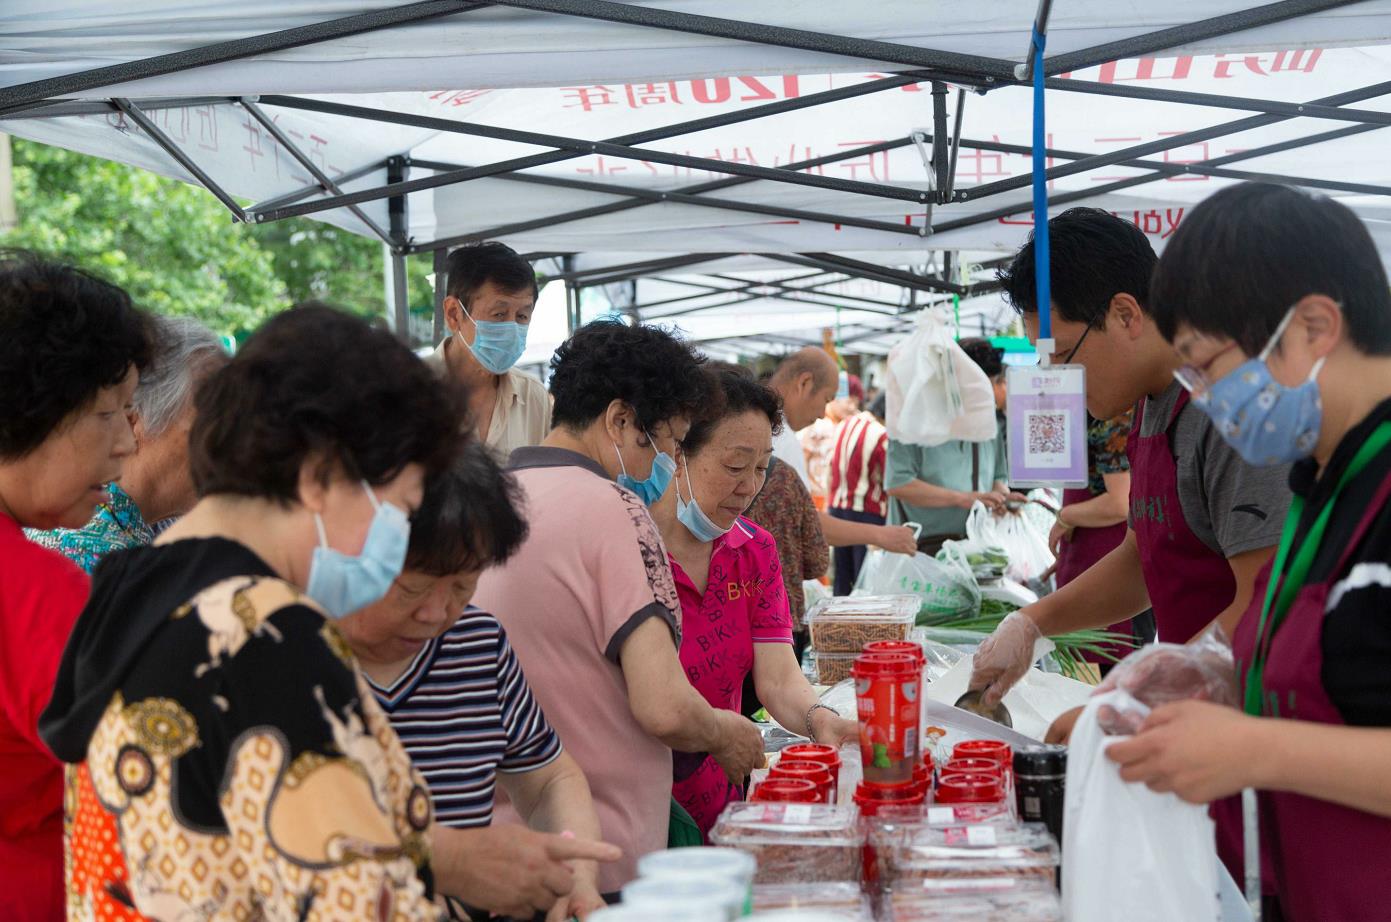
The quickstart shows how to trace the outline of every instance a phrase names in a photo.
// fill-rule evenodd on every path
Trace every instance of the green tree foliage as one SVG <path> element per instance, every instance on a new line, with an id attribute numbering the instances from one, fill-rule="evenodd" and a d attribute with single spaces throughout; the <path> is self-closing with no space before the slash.
<path id="1" fill-rule="evenodd" d="M 273 314 L 300 300 L 320 298 L 366 316 L 380 316 L 384 311 L 382 243 L 362 237 L 305 218 L 254 226 L 236 224 L 223 206 L 206 190 L 132 167 L 25 140 L 13 138 L 14 190 L 19 222 L 0 242 L 67 258 L 124 287 L 139 304 L 155 312 L 196 317 L 221 334 L 250 332 Z M 415 257 L 409 262 L 411 304 L 430 305 L 429 258 Z"/>

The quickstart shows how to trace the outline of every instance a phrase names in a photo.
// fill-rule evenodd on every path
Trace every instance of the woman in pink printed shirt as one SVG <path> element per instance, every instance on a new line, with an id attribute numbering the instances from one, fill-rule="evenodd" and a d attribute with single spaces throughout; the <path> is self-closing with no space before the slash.
<path id="1" fill-rule="evenodd" d="M 781 423 L 780 398 L 740 369 L 725 366 L 715 372 L 726 401 L 719 416 L 693 425 L 685 440 L 673 490 L 651 510 L 669 554 L 682 609 L 681 662 L 692 685 L 714 707 L 740 711 L 744 678 L 752 671 L 758 695 L 773 718 L 789 729 L 837 746 L 857 738 L 857 724 L 818 704 L 817 695 L 800 670 L 792 648 L 792 622 L 774 538 L 742 516 L 763 485 L 772 453 L 772 436 Z M 741 798 L 740 790 L 708 755 L 675 753 L 673 794 L 706 836 L 726 803 Z"/>

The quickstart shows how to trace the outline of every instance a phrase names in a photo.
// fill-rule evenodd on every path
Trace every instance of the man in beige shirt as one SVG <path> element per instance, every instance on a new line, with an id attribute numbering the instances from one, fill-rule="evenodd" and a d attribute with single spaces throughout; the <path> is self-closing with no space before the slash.
<path id="1" fill-rule="evenodd" d="M 525 349 L 526 337 L 539 293 L 533 269 L 519 254 L 502 243 L 492 242 L 458 248 L 447 259 L 447 294 L 443 303 L 446 325 L 451 333 L 425 361 L 440 374 L 468 388 L 470 412 L 478 435 L 504 463 L 514 449 L 540 444 L 551 428 L 551 401 L 540 380 L 513 367 Z"/>

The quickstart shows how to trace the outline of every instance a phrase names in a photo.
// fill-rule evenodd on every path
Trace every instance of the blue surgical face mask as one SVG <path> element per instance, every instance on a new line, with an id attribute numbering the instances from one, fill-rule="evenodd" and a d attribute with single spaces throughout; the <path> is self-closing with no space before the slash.
<path id="1" fill-rule="evenodd" d="M 659 450 L 651 436 L 644 429 L 644 433 L 652 448 L 657 451 L 649 477 L 642 481 L 638 481 L 628 475 L 621 451 L 616 442 L 614 445 L 622 471 L 617 480 L 618 484 L 634 492 L 645 505 L 651 506 L 660 500 L 670 485 L 677 464 L 670 454 Z"/>
<path id="2" fill-rule="evenodd" d="M 1195 392 L 1193 399 L 1209 416 L 1225 440 L 1249 463 L 1255 466 L 1274 466 L 1293 462 L 1309 456 L 1317 444 L 1322 420 L 1321 400 L 1316 380 L 1323 365 L 1323 358 L 1316 361 L 1306 381 L 1295 387 L 1287 387 L 1274 380 L 1267 363 L 1267 358 L 1286 330 L 1293 316 L 1292 307 L 1259 355 L 1247 361 L 1206 389 Z"/>
<path id="3" fill-rule="evenodd" d="M 459 338 L 484 368 L 495 375 L 503 374 L 513 367 L 525 351 L 528 326 L 515 322 L 496 322 L 475 320 L 465 308 L 464 313 L 473 321 L 476 330 L 474 342 L 470 344 Z"/>
<path id="4" fill-rule="evenodd" d="M 365 480 L 363 484 L 376 510 L 361 551 L 356 557 L 329 548 L 321 517 L 316 512 L 315 521 L 320 543 L 313 551 L 306 593 L 334 618 L 341 618 L 383 598 L 402 571 L 409 543 L 410 524 L 405 512 L 393 504 L 380 502 Z"/>
<path id="5" fill-rule="evenodd" d="M 720 527 L 710 519 L 700 506 L 694 492 L 689 473 L 689 460 L 686 465 L 686 480 L 691 499 L 688 503 L 681 497 L 678 483 L 676 496 L 677 518 L 697 540 L 703 543 L 709 543 L 727 533 L 730 529 Z"/>

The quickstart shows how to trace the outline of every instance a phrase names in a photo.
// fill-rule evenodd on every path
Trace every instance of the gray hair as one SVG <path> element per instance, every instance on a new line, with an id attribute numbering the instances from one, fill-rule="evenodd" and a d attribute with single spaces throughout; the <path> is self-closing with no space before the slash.
<path id="1" fill-rule="evenodd" d="M 149 438 L 158 437 L 176 421 L 190 401 L 195 384 L 195 374 L 204 368 L 210 359 L 225 358 L 225 352 L 218 337 L 198 321 L 185 317 L 155 315 L 152 319 L 154 328 L 156 350 L 151 366 L 142 373 L 133 400 L 135 413 L 140 419 Z"/>

